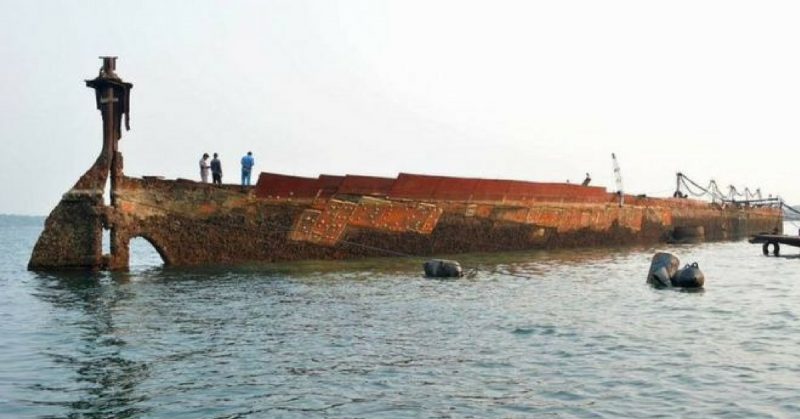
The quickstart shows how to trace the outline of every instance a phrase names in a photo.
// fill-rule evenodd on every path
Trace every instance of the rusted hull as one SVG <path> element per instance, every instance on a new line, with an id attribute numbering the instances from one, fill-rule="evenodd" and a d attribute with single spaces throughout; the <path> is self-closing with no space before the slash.
<path id="1" fill-rule="evenodd" d="M 548 248 L 651 244 L 673 239 L 676 231 L 695 231 L 706 240 L 736 239 L 764 231 L 782 232 L 782 214 L 779 208 L 739 206 L 720 206 L 684 199 L 647 199 L 608 193 L 604 188 L 569 184 L 402 174 L 395 178 L 323 175 L 313 179 L 262 172 L 255 188 L 242 189 L 237 186 L 217 187 L 190 181 L 124 177 L 122 156 L 117 149 L 124 115 L 126 128 L 132 84 L 122 81 L 115 73 L 116 57 L 103 57 L 104 63 L 98 77 L 85 83 L 95 91 L 103 122 L 103 145 L 97 161 L 62 199 L 47 220 L 29 262 L 29 269 L 44 270 L 72 268 L 105 269 L 127 269 L 129 262 L 129 241 L 140 236 L 152 243 L 166 264 L 181 266 L 322 259 L 344 259 L 371 256 L 448 254 Z M 103 228 L 110 230 L 110 254 L 102 255 Z M 102 197 L 106 182 L 110 179 L 111 203 L 105 206 Z"/>
<path id="2" fill-rule="evenodd" d="M 115 227 L 114 247 L 119 251 L 97 262 L 110 268 L 123 269 L 128 265 L 127 243 L 134 237 L 143 237 L 153 244 L 167 264 L 181 266 L 322 259 L 345 259 L 371 256 L 452 254 L 464 252 L 487 252 L 530 249 L 651 244 L 667 241 L 677 226 L 703 226 L 705 240 L 730 240 L 781 227 L 781 212 L 774 208 L 723 207 L 684 199 L 639 199 L 629 196 L 624 207 L 617 205 L 617 196 L 596 188 L 563 185 L 561 190 L 554 185 L 514 184 L 514 192 L 502 181 L 494 181 L 493 188 L 465 190 L 472 198 L 457 200 L 436 198 L 455 196 L 454 190 L 426 192 L 428 198 L 420 197 L 419 176 L 414 179 L 418 184 L 414 194 L 405 187 L 397 197 L 382 179 L 371 185 L 360 178 L 359 192 L 376 191 L 369 196 L 330 190 L 330 182 L 316 189 L 307 187 L 288 194 L 291 182 L 304 183 L 272 174 L 261 178 L 276 184 L 259 183 L 256 188 L 244 191 L 237 187 L 220 188 L 188 181 L 147 180 L 121 177 L 116 190 L 117 206 L 106 211 L 104 223 Z M 60 255 L 42 268 L 59 266 L 64 257 Z M 564 196 L 545 195 L 553 189 Z M 47 255 L 35 255 L 37 261 L 47 260 Z M 284 195 L 272 195 L 280 186 Z M 328 188 L 328 197 L 321 197 L 324 188 Z M 457 179 L 456 184 L 465 185 L 465 179 Z M 440 188 L 443 180 L 436 179 Z"/>
<path id="3" fill-rule="evenodd" d="M 513 184 L 514 190 L 502 181 L 495 181 L 492 188 L 463 191 L 471 197 L 455 196 L 457 189 L 428 192 L 419 187 L 423 177 L 415 176 L 416 189 L 396 187 L 397 197 L 382 179 L 371 185 L 360 178 L 359 192 L 374 191 L 369 195 L 354 194 L 354 186 L 345 184 L 347 193 L 331 188 L 330 177 L 317 188 L 308 186 L 291 191 L 291 182 L 304 182 L 272 174 L 264 176 L 255 188 L 243 191 L 238 187 L 215 187 L 194 182 L 120 177 L 116 192 L 116 207 L 97 212 L 102 222 L 90 222 L 93 218 L 81 212 L 79 220 L 65 219 L 61 212 L 53 211 L 59 225 L 71 229 L 81 226 L 94 231 L 85 235 L 93 240 L 87 250 L 74 257 L 65 254 L 81 248 L 80 242 L 68 247 L 52 246 L 34 251 L 32 269 L 41 269 L 88 266 L 123 269 L 128 266 L 128 242 L 135 237 L 143 237 L 152 243 L 167 264 L 181 266 L 286 261 L 309 259 L 345 259 L 371 256 L 430 255 L 531 249 L 652 244 L 669 240 L 676 226 L 702 226 L 706 240 L 730 240 L 781 227 L 781 211 L 775 208 L 723 207 L 686 199 L 639 199 L 627 196 L 625 207 L 618 206 L 616 195 L 607 193 L 600 188 L 584 188 L 572 185 L 552 186 Z M 104 258 L 98 254 L 101 225 L 114 226 L 113 247 L 116 251 Z M 63 227 L 46 230 L 41 241 L 53 241 L 44 236 L 52 233 L 63 241 Z M 456 179 L 453 183 L 464 186 L 466 179 Z M 554 190 L 565 195 L 546 195 Z M 283 195 L 272 195 L 280 188 Z M 443 180 L 436 179 L 440 188 Z"/>

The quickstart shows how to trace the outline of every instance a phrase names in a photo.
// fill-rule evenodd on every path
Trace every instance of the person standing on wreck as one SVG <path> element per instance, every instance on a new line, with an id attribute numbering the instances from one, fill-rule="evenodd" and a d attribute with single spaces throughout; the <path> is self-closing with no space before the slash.
<path id="1" fill-rule="evenodd" d="M 248 151 L 247 155 L 244 156 L 241 161 L 242 169 L 242 186 L 250 186 L 251 182 L 251 172 L 254 165 L 254 159 L 252 156 L 252 152 Z"/>
<path id="2" fill-rule="evenodd" d="M 214 153 L 213 158 L 210 163 L 210 167 L 212 175 L 212 180 L 213 184 L 217 185 L 221 185 L 222 173 L 221 162 L 218 157 L 218 153 Z"/>
<path id="3" fill-rule="evenodd" d="M 204 153 L 199 163 L 201 179 L 202 183 L 208 183 L 208 177 L 210 166 L 208 161 L 209 155 L 206 153 Z"/>

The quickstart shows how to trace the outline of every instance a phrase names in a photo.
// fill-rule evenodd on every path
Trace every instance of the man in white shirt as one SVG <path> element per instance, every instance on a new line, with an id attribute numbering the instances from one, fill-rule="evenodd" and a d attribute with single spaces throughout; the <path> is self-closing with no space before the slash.
<path id="1" fill-rule="evenodd" d="M 210 169 L 210 165 L 208 161 L 209 155 L 205 152 L 199 162 L 200 172 L 202 183 L 208 183 L 208 177 Z"/>

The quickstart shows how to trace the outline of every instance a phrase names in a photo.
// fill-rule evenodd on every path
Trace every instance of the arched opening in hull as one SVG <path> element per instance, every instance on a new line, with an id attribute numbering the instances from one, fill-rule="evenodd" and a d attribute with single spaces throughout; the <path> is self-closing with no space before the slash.
<path id="1" fill-rule="evenodd" d="M 132 269 L 143 269 L 161 267 L 169 264 L 169 260 L 164 254 L 163 249 L 150 239 L 143 236 L 139 236 L 131 238 L 129 245 L 129 267 Z"/>
<path id="2" fill-rule="evenodd" d="M 104 227 L 102 231 L 102 254 L 106 255 L 110 254 L 110 229 Z"/>

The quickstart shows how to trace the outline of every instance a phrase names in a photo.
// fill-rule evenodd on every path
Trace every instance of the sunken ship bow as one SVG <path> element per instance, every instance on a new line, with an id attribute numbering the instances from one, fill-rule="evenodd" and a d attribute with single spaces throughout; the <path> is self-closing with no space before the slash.
<path id="1" fill-rule="evenodd" d="M 115 72 L 116 57 L 104 57 L 100 74 L 85 84 L 93 89 L 103 125 L 102 149 L 96 161 L 60 201 L 46 221 L 28 264 L 30 270 L 89 269 L 125 270 L 129 264 L 129 241 L 140 236 L 152 244 L 166 265 L 183 266 L 404 255 L 426 256 L 446 254 L 552 248 L 653 244 L 673 240 L 733 240 L 764 231 L 782 231 L 781 207 L 758 201 L 709 202 L 683 198 L 653 198 L 612 193 L 601 187 L 570 184 L 436 176 L 402 173 L 394 178 L 348 175 L 322 175 L 312 178 L 261 172 L 255 187 L 219 186 L 180 179 L 168 181 L 159 177 L 125 177 L 119 145 L 123 120 L 127 124 L 132 84 L 123 81 Z M 103 240 L 107 229 L 110 252 L 103 253 Z"/>

